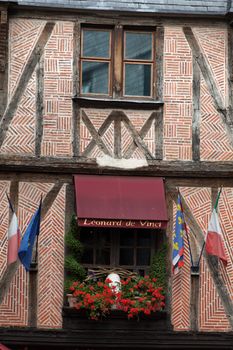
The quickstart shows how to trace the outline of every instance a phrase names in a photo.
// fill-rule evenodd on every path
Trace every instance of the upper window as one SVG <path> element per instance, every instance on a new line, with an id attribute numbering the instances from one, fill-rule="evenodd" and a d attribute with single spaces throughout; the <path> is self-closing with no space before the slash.
<path id="1" fill-rule="evenodd" d="M 155 81 L 154 73 L 155 57 L 155 32 L 151 31 L 131 30 L 116 27 L 116 29 L 105 29 L 87 28 L 82 28 L 81 53 L 81 95 L 100 95 L 118 97 L 136 97 L 153 98 Z"/>

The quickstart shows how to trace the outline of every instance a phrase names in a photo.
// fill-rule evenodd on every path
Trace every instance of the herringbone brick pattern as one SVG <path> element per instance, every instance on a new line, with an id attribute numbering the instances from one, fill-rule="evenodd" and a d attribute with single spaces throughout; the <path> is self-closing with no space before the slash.
<path id="1" fill-rule="evenodd" d="M 10 61 L 9 70 L 9 83 L 8 100 L 12 95 L 12 94 L 24 67 L 35 45 L 36 41 L 42 30 L 44 25 L 45 21 L 40 20 L 18 19 L 11 19 L 9 25 L 9 43 L 10 41 L 9 50 L 9 63 Z"/>
<path id="2" fill-rule="evenodd" d="M 1 148 L 1 153 L 10 154 L 18 154 L 33 155 L 35 146 L 35 95 L 36 91 L 35 72 L 30 80 L 25 92 L 23 96 L 13 119 L 8 130 L 7 135 Z"/>
<path id="3" fill-rule="evenodd" d="M 221 25 L 217 25 L 208 27 L 204 26 L 194 27 L 193 29 L 196 37 L 200 44 L 201 48 L 205 55 L 208 61 L 210 66 L 213 73 L 223 100 L 225 100 L 226 96 L 227 88 L 226 84 L 227 80 L 226 59 L 226 54 L 227 32 L 227 28 L 225 24 Z"/>
<path id="4" fill-rule="evenodd" d="M 212 98 L 203 79 L 202 78 L 201 85 L 201 114 L 200 137 L 200 142 L 201 160 L 220 161 L 226 161 L 233 160 L 233 148 L 230 144 L 225 131 L 220 117 L 213 104 Z"/>
<path id="5" fill-rule="evenodd" d="M 191 160 L 192 158 L 191 130 L 192 124 L 192 56 L 190 48 L 184 36 L 181 26 L 167 26 L 165 29 L 164 56 L 164 100 L 165 104 L 164 115 L 164 159 L 170 160 L 174 160 L 178 159 L 183 160 Z"/>
<path id="6" fill-rule="evenodd" d="M 206 311 L 201 313 L 200 324 L 200 329 L 204 331 L 210 329 L 210 328 L 217 331 L 230 330 L 229 324 L 224 309 L 218 296 L 208 269 L 204 261 L 202 262 L 201 285 L 201 290 L 200 309 Z M 233 208 L 233 192 L 232 188 L 224 188 L 221 195 L 219 203 L 219 218 L 222 229 L 228 262 L 227 268 L 224 268 L 221 262 L 219 264 L 220 272 L 230 295 L 233 300 L 233 271 L 232 264 L 233 224 L 232 214 Z"/>
<path id="7" fill-rule="evenodd" d="M 0 223 L 1 221 L 0 230 L 0 276 L 2 275 L 6 267 L 7 246 L 7 233 L 9 218 L 9 207 L 6 195 L 6 192 L 10 193 L 9 192 L 9 185 L 10 183 L 6 181 L 0 181 Z"/>
<path id="8" fill-rule="evenodd" d="M 189 317 L 190 307 L 190 258 L 188 248 L 188 244 L 187 239 L 188 238 L 184 237 L 184 265 L 182 269 L 176 274 L 172 275 L 172 323 L 174 330 L 179 331 L 186 331 L 190 329 L 190 321 Z M 175 232 L 176 205 L 174 203 L 173 208 L 173 232 Z M 173 237 L 170 237 L 171 242 Z"/>
<path id="9" fill-rule="evenodd" d="M 0 325 L 3 326 L 15 325 L 20 326 L 26 326 L 28 321 L 28 276 L 22 266 L 20 266 L 14 278 L 11 283 L 9 290 L 5 297 L 3 302 L 0 307 Z M 19 183 L 19 206 L 17 215 L 18 215 L 19 226 L 22 233 L 24 233 L 27 226 L 31 218 L 40 203 L 41 194 L 44 198 L 46 194 L 51 188 L 53 184 L 51 184 Z M 3 254 L 5 265 L 6 261 L 7 247 L 6 247 Z M 7 225 L 5 233 L 5 238 L 7 234 L 8 220 L 8 215 L 7 218 Z M 7 185 L 4 186 L 4 191 L 7 190 Z M 0 206 L 1 210 L 4 206 Z"/>
<path id="10" fill-rule="evenodd" d="M 13 279 L 11 283 L 10 287 L 3 301 L 0 306 L 0 326 L 7 326 L 11 325 L 24 326 L 27 324 L 27 282 L 26 275 L 22 267 L 20 267 Z M 0 181 L 0 223 L 1 221 L 0 230 L 0 276 L 3 274 L 6 268 L 7 258 L 7 233 L 9 225 L 9 207 L 5 192 L 7 191 L 9 194 L 9 182 Z"/>
<path id="11" fill-rule="evenodd" d="M 46 47 L 44 55 L 44 67 L 45 71 L 44 84 L 44 92 L 45 106 L 43 122 L 44 129 L 41 152 L 45 156 L 58 156 L 62 157 L 71 156 L 72 152 L 71 135 L 72 105 L 72 75 L 73 69 L 72 65 L 73 59 L 73 23 L 69 22 L 58 22 L 55 27 Z"/>
<path id="12" fill-rule="evenodd" d="M 39 261 L 38 292 L 38 327 L 43 328 L 62 328 L 62 312 L 64 288 L 64 224 L 65 202 L 65 185 L 61 190 L 55 201 L 46 216 L 42 224 L 39 242 Z"/>

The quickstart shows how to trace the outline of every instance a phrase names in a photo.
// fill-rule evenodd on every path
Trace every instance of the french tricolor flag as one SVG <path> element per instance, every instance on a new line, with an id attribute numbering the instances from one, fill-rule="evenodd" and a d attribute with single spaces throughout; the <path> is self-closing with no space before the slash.
<path id="1" fill-rule="evenodd" d="M 20 230 L 19 230 L 17 217 L 15 213 L 14 211 L 12 217 L 8 231 L 8 248 L 7 261 L 7 265 L 9 265 L 17 261 L 18 257 L 18 252 L 20 241 Z"/>

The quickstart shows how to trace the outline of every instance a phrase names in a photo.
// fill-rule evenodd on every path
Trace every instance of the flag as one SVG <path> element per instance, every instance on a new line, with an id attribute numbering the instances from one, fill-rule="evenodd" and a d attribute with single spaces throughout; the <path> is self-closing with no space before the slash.
<path id="1" fill-rule="evenodd" d="M 220 191 L 217 198 L 215 206 L 212 212 L 211 218 L 209 223 L 207 232 L 206 239 L 205 247 L 207 254 L 216 256 L 220 259 L 221 259 L 224 265 L 227 266 L 227 259 L 225 251 L 225 249 L 223 241 L 221 228 L 219 222 L 217 211 L 218 202 L 220 197 L 221 191 Z"/>
<path id="2" fill-rule="evenodd" d="M 7 261 L 7 265 L 9 265 L 12 263 L 16 262 L 18 258 L 18 252 L 20 241 L 20 232 L 19 230 L 17 217 L 14 211 L 13 214 L 9 227 L 8 232 L 8 248 Z"/>
<path id="3" fill-rule="evenodd" d="M 39 236 L 40 226 L 41 210 L 42 200 L 38 208 L 34 214 L 29 224 L 21 241 L 20 247 L 18 253 L 19 258 L 21 262 L 24 266 L 27 272 L 29 270 L 32 258 L 33 248 L 36 236 Z"/>
<path id="4" fill-rule="evenodd" d="M 184 264 L 184 255 L 183 257 L 184 249 L 184 242 L 183 238 L 184 232 L 184 217 L 182 209 L 181 200 L 180 194 L 178 194 L 177 205 L 176 222 L 175 227 L 175 231 L 173 235 L 173 249 L 172 264 L 172 268 L 174 273 L 177 273 L 179 270 Z"/>

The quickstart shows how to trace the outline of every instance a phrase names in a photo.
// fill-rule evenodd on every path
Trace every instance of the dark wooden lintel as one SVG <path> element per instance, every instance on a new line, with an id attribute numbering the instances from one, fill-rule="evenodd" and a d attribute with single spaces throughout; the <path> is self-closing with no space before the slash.
<path id="1" fill-rule="evenodd" d="M 116 108 L 125 109 L 146 110 L 154 110 L 159 108 L 165 104 L 161 101 L 145 100 L 136 100 L 116 99 L 98 98 L 84 97 L 80 97 L 77 96 L 73 97 L 73 101 L 76 101 L 81 108 L 100 108 L 107 109 Z"/>
<path id="2" fill-rule="evenodd" d="M 85 321 L 82 329 L 70 330 L 44 330 L 29 328 L 0 328 L 0 339 L 5 345 L 14 346 L 14 349 L 25 349 L 26 345 L 28 350 L 41 349 L 82 349 L 84 347 L 113 349 L 111 348 L 122 348 L 126 349 L 130 348 L 139 349 L 146 348 L 157 349 L 218 349 L 232 349 L 233 334 L 224 332 L 179 332 L 151 330 L 150 327 L 142 332 L 127 331 L 126 329 L 111 329 L 107 323 L 103 321 L 102 329 L 100 323 L 96 331 L 96 324 L 89 322 L 89 327 L 85 329 L 84 327 L 88 322 L 84 320 Z M 107 330 L 105 325 L 108 325 Z"/>
<path id="3" fill-rule="evenodd" d="M 229 179 L 233 177 L 233 162 L 229 161 L 216 161 L 218 162 L 204 161 L 197 162 L 193 161 L 178 161 L 148 160 L 148 166 L 129 170 L 122 169 L 118 169 L 111 167 L 100 167 L 94 159 L 90 159 L 83 157 L 69 158 L 47 157 L 42 157 L 40 158 L 28 156 L 10 156 L 0 155 L 0 166 L 1 172 L 11 171 L 23 173 L 29 172 L 42 174 L 49 173 L 58 175 L 59 174 L 86 173 L 95 174 L 112 174 L 116 173 L 124 175 L 131 174 L 135 175 L 156 176 L 173 177 L 202 178 L 204 177 Z"/>

